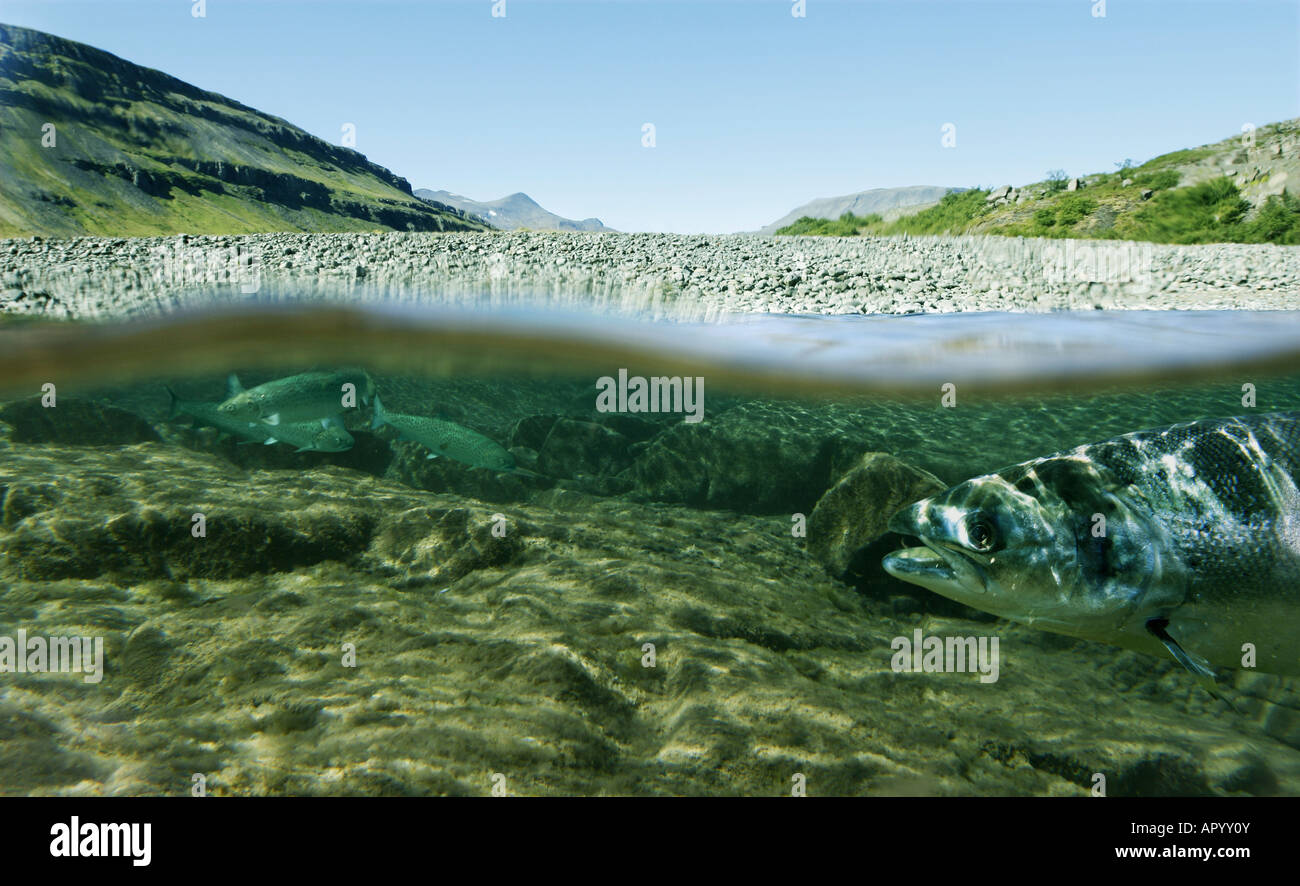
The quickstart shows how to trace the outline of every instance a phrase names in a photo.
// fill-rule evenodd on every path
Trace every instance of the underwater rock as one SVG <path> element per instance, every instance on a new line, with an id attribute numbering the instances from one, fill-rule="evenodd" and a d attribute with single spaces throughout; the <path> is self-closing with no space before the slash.
<path id="1" fill-rule="evenodd" d="M 402 576 L 399 586 L 408 588 L 451 583 L 477 569 L 506 566 L 516 559 L 523 549 L 521 527 L 502 515 L 473 514 L 468 508 L 460 507 L 439 511 L 419 506 L 382 520 L 368 553 L 384 572 Z"/>
<path id="2" fill-rule="evenodd" d="M 64 443 L 82 445 L 118 445 L 160 440 L 159 436 L 152 426 L 134 413 L 106 404 L 91 400 L 60 396 L 53 407 L 44 407 L 39 396 L 0 405 L 0 420 L 14 427 L 10 439 L 18 443 Z"/>
<path id="3" fill-rule="evenodd" d="M 513 426 L 507 438 L 507 443 L 510 448 L 521 446 L 537 451 L 541 449 L 554 424 L 563 417 L 554 413 L 543 415 L 530 415 L 518 420 Z"/>
<path id="4" fill-rule="evenodd" d="M 538 454 L 538 470 L 553 477 L 571 478 L 583 475 L 607 475 L 619 473 L 632 462 L 627 450 L 632 442 L 624 435 L 601 424 L 561 418 L 553 424 Z"/>
<path id="5" fill-rule="evenodd" d="M 945 490 L 947 485 L 930 473 L 910 465 L 888 454 L 868 451 L 823 495 L 808 517 L 807 546 L 809 553 L 826 567 L 831 575 L 843 578 L 857 552 L 885 534 L 889 517 L 905 505 Z"/>
<path id="6" fill-rule="evenodd" d="M 191 448 L 218 453 L 239 467 L 252 470 L 263 469 L 305 470 L 324 465 L 335 465 L 363 472 L 375 476 L 384 476 L 394 456 L 390 443 L 369 431 L 348 429 L 355 442 L 351 449 L 338 452 L 309 451 L 299 452 L 287 444 L 263 444 L 240 441 L 220 433 L 215 427 L 185 427 L 170 430 L 170 438 Z"/>
<path id="7" fill-rule="evenodd" d="M 715 418 L 707 414 L 703 423 L 676 422 L 638 453 L 629 473 L 641 498 L 758 514 L 809 512 L 831 481 L 835 465 L 847 463 L 865 448 L 869 433 L 851 415 L 837 416 L 788 403 L 755 401 L 725 410 Z"/>
<path id="8" fill-rule="evenodd" d="M 311 490 L 312 481 L 329 486 L 330 472 L 258 472 L 248 476 L 211 455 L 145 444 L 72 456 L 73 450 L 52 443 L 25 450 L 26 457 L 0 466 L 0 489 L 5 489 L 0 539 L 0 574 L 38 580 L 81 579 L 109 576 L 122 580 L 224 578 L 287 570 L 326 560 L 348 560 L 366 550 L 379 506 L 353 493 L 357 475 L 349 473 L 347 486 L 326 492 Z M 285 482 L 310 485 L 287 495 Z M 138 466 L 124 473 L 123 465 Z"/>
<path id="9" fill-rule="evenodd" d="M 599 423 L 621 434 L 634 444 L 647 441 L 666 429 L 670 422 L 676 424 L 675 416 L 666 420 L 654 421 L 634 415 L 623 413 L 606 413 L 599 416 Z"/>

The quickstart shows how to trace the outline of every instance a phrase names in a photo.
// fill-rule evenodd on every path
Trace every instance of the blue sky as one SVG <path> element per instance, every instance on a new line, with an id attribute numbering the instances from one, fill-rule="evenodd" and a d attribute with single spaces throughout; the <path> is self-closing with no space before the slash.
<path id="1" fill-rule="evenodd" d="M 793 0 L 505 0 L 505 18 L 492 17 L 492 0 L 206 0 L 206 18 L 192 17 L 192 0 L 0 0 L 0 19 L 88 43 L 283 118 L 334 143 L 344 122 L 357 125 L 357 149 L 421 187 L 444 188 L 483 201 L 521 190 L 564 217 L 597 217 L 619 230 L 722 232 L 756 229 L 809 199 L 873 188 L 921 184 L 968 186 L 1039 181 L 1050 168 L 1081 174 L 1228 137 L 1243 126 L 1300 116 L 1300 4 L 1292 0 L 1105 0 L 1105 17 L 1094 17 L 1095 0 L 806 0 L 806 18 L 792 17 Z M 642 124 L 655 124 L 656 147 L 642 146 Z M 956 147 L 941 146 L 943 124 L 956 126 Z"/>

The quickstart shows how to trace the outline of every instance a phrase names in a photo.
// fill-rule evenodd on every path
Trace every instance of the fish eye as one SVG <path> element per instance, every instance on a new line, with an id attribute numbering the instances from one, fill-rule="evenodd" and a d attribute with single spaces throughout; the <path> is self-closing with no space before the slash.
<path id="1" fill-rule="evenodd" d="M 976 513 L 968 516 L 965 521 L 965 529 L 967 538 L 971 547 L 979 552 L 987 552 L 993 550 L 998 539 L 996 527 L 988 517 L 981 513 Z"/>

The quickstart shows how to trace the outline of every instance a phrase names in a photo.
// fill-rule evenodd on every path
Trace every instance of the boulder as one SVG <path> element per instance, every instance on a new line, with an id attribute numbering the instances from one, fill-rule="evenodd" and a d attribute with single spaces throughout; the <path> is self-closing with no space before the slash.
<path id="1" fill-rule="evenodd" d="M 632 479 L 639 499 L 674 502 L 755 514 L 808 513 L 831 482 L 861 452 L 879 437 L 879 429 L 871 427 L 871 419 L 857 416 L 832 417 L 797 403 L 753 401 L 733 408 L 703 422 L 674 424 L 637 453 L 635 461 L 624 475 Z"/>
<path id="2" fill-rule="evenodd" d="M 1001 200 L 1006 199 L 1012 190 L 1010 185 L 1005 185 L 1000 187 L 996 188 L 987 195 L 986 201 L 991 203 Z"/>
<path id="3" fill-rule="evenodd" d="M 540 472 L 554 477 L 571 478 L 583 475 L 610 475 L 619 473 L 632 463 L 628 450 L 631 442 L 626 436 L 601 424 L 564 418 L 555 421 L 538 452 L 538 468 Z"/>
<path id="4" fill-rule="evenodd" d="M 807 530 L 807 549 L 833 576 L 842 577 L 847 573 L 856 553 L 886 534 L 888 519 L 904 506 L 945 489 L 947 485 L 932 474 L 908 464 L 891 455 L 878 452 L 867 452 L 822 496 L 809 516 Z"/>
<path id="5" fill-rule="evenodd" d="M 1076 177 L 1077 178 L 1071 178 L 1067 184 L 1066 189 L 1068 191 L 1076 191 L 1084 187 L 1084 183 L 1081 179 Z"/>
<path id="6" fill-rule="evenodd" d="M 11 441 L 18 443 L 62 443 L 78 445 L 119 445 L 160 441 L 159 435 L 149 423 L 133 413 L 98 401 L 59 396 L 54 407 L 43 407 L 40 396 L 0 405 L 0 419 L 13 427 Z"/>

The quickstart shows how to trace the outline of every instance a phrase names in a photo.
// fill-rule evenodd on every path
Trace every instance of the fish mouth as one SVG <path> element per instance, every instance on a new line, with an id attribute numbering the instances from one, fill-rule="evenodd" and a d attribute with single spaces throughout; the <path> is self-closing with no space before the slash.
<path id="1" fill-rule="evenodd" d="M 973 556 L 963 549 L 920 536 L 923 546 L 905 548 L 892 552 L 883 558 L 882 565 L 886 572 L 898 579 L 920 586 L 946 597 L 971 605 L 977 605 L 973 599 L 988 592 L 988 578 L 983 565 Z"/>
<path id="2" fill-rule="evenodd" d="M 897 578 L 926 588 L 947 597 L 964 602 L 974 593 L 981 594 L 988 592 L 987 560 L 957 544 L 930 537 L 923 531 L 929 524 L 927 499 L 896 512 L 888 521 L 887 528 L 894 533 L 921 541 L 922 546 L 905 548 L 895 551 L 883 558 L 882 565 L 887 572 Z"/>
<path id="3" fill-rule="evenodd" d="M 929 587 L 931 583 L 958 584 L 958 576 L 947 560 L 927 546 L 905 548 L 894 551 L 884 557 L 881 565 L 890 575 L 911 583 Z"/>

